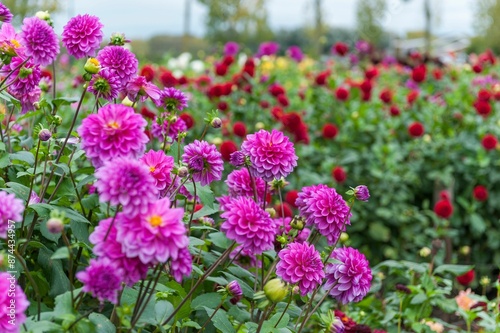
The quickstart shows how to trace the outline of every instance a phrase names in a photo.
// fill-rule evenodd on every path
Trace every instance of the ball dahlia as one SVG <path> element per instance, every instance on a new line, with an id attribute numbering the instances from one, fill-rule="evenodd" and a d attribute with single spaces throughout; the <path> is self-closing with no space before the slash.
<path id="1" fill-rule="evenodd" d="M 149 170 L 142 162 L 124 157 L 119 157 L 105 163 L 103 166 L 96 171 L 95 175 L 97 179 L 95 185 L 99 194 L 99 198 L 101 202 L 108 202 L 112 205 L 122 205 L 124 213 L 133 216 L 147 213 L 149 204 L 156 200 L 158 196 L 158 192 L 155 185 L 156 182 Z"/>
<path id="2" fill-rule="evenodd" d="M 480 201 L 486 201 L 488 197 L 488 191 L 486 187 L 482 185 L 478 185 L 474 187 L 473 192 L 473 196 L 475 200 Z"/>
<path id="3" fill-rule="evenodd" d="M 103 68 L 107 68 L 113 72 L 119 79 L 121 83 L 121 88 L 125 88 L 126 85 L 131 78 L 135 76 L 138 71 L 138 61 L 133 53 L 121 46 L 109 45 L 100 50 L 97 55 L 97 59 Z"/>
<path id="4" fill-rule="evenodd" d="M 252 180 L 251 180 L 249 172 L 245 167 L 241 169 L 232 171 L 227 177 L 225 183 L 227 184 L 230 196 L 236 197 L 241 196 L 253 197 L 254 195 Z M 265 189 L 267 185 L 261 178 L 256 177 L 254 179 L 257 195 L 259 200 L 263 200 Z"/>
<path id="5" fill-rule="evenodd" d="M 260 254 L 265 251 L 272 249 L 274 241 L 276 229 L 269 213 L 264 210 L 252 199 L 248 197 L 236 197 L 222 204 L 224 212 L 221 214 L 221 218 L 225 219 L 221 226 L 221 230 L 225 233 L 227 238 L 235 241 L 247 249 L 252 251 L 256 254 Z"/>
<path id="6" fill-rule="evenodd" d="M 187 277 L 191 275 L 192 269 L 192 257 L 187 247 L 180 249 L 178 255 L 177 259 L 172 259 L 170 263 L 170 273 L 178 283 L 182 282 L 183 277 Z"/>
<path id="7" fill-rule="evenodd" d="M 330 290 L 329 294 L 342 303 L 345 304 L 352 302 L 358 302 L 364 298 L 369 291 L 372 278 L 372 274 L 368 261 L 364 255 L 354 248 L 348 247 L 334 249 L 330 257 L 339 262 L 327 264 L 326 270 L 326 282 L 324 286 L 324 290 Z"/>
<path id="8" fill-rule="evenodd" d="M 295 202 L 301 215 L 305 218 L 308 225 L 314 225 L 322 235 L 326 237 L 329 245 L 335 244 L 342 232 L 346 230 L 346 225 L 350 225 L 350 208 L 344 200 L 341 195 L 337 193 L 335 189 L 329 187 L 323 184 L 303 187 Z"/>
<path id="9" fill-rule="evenodd" d="M 4 5 L 5 4 L 0 3 L 0 21 L 6 23 L 10 23 L 12 20 L 13 16 L 9 9 Z"/>
<path id="10" fill-rule="evenodd" d="M 188 99 L 186 95 L 181 91 L 175 88 L 171 87 L 167 87 L 160 91 L 160 96 L 156 101 L 156 105 L 160 107 L 160 106 L 170 111 L 177 111 L 175 110 L 181 111 L 188 106 Z"/>
<path id="11" fill-rule="evenodd" d="M 185 265 L 185 258 L 179 258 L 182 249 L 186 248 L 189 244 L 189 240 L 186 234 L 186 229 L 183 220 L 184 210 L 181 208 L 170 208 L 170 201 L 166 198 L 157 201 L 147 206 L 147 211 L 135 217 L 127 216 L 118 231 L 118 238 L 122 243 L 123 249 L 127 256 L 132 257 L 137 257 L 145 264 L 153 265 L 159 263 L 164 263 L 171 259 L 177 264 Z"/>
<path id="12" fill-rule="evenodd" d="M 125 272 L 114 264 L 113 262 L 106 258 L 100 258 L 98 259 L 91 259 L 89 266 L 83 271 L 78 272 L 76 276 L 83 284 L 83 291 L 90 293 L 102 303 L 107 300 L 114 304 L 118 304 L 118 294 L 122 287 L 122 277 L 124 276 Z"/>
<path id="13" fill-rule="evenodd" d="M 19 222 L 22 220 L 22 214 L 24 211 L 24 206 L 23 201 L 17 198 L 14 194 L 10 194 L 4 191 L 0 191 L 0 238 L 4 239 L 7 238 L 7 232 L 9 220 Z"/>
<path id="14" fill-rule="evenodd" d="M 442 200 L 437 201 L 434 207 L 434 211 L 438 216 L 442 218 L 447 219 L 451 217 L 453 213 L 453 206 L 451 202 L 449 200 L 445 199 L 440 199 Z"/>
<path id="15" fill-rule="evenodd" d="M 57 56 L 59 52 L 59 43 L 58 38 L 52 27 L 44 20 L 37 17 L 32 17 L 23 19 L 23 23 L 21 35 L 21 41 L 25 48 L 25 54 L 32 57 L 34 63 L 40 65 L 45 66 L 51 64 Z"/>
<path id="16" fill-rule="evenodd" d="M 497 137 L 491 134 L 486 134 L 483 138 L 481 143 L 482 143 L 483 148 L 487 150 L 492 150 L 496 148 L 498 142 Z"/>
<path id="17" fill-rule="evenodd" d="M 22 288 L 18 285 L 14 276 L 6 272 L 0 272 L 0 308 L 2 309 L 0 312 L 0 331 L 6 333 L 19 333 L 26 318 L 25 311 L 26 311 L 30 303 L 24 293 Z M 14 326 L 11 322 L 14 321 Z"/>
<path id="18" fill-rule="evenodd" d="M 314 247 L 314 246 L 307 243 L 297 243 L 295 242 L 290 244 L 284 249 L 280 251 L 278 255 L 280 259 L 276 267 L 276 273 L 282 280 L 291 284 L 298 284 L 298 286 L 302 296 L 303 296 L 312 291 L 320 284 L 325 276 L 325 274 L 323 270 L 324 266 L 319 253 Z"/>
<path id="19" fill-rule="evenodd" d="M 275 130 L 271 132 L 261 130 L 254 134 L 247 135 L 246 139 L 241 146 L 242 151 L 250 157 L 251 165 L 250 169 L 253 175 L 261 178 L 267 182 L 283 177 L 287 177 L 297 165 L 298 158 L 295 152 L 294 146 L 288 137 L 284 136 L 282 132 Z"/>
<path id="20" fill-rule="evenodd" d="M 222 176 L 223 164 L 222 155 L 217 150 L 216 146 L 205 141 L 194 140 L 195 141 L 185 146 L 182 160 L 192 172 L 193 181 L 199 181 L 203 187 L 211 183 L 211 182 L 220 180 Z"/>
<path id="21" fill-rule="evenodd" d="M 86 14 L 84 15 L 78 15 L 70 19 L 67 24 L 63 27 L 62 38 L 62 43 L 67 49 L 68 53 L 78 59 L 89 56 L 94 56 L 97 49 L 99 49 L 101 42 L 103 38 L 102 25 L 98 17 Z"/>
<path id="22" fill-rule="evenodd" d="M 145 149 L 145 145 L 149 140 L 144 132 L 147 122 L 140 115 L 135 113 L 133 108 L 118 104 L 109 104 L 100 108 L 97 114 L 90 115 L 82 121 L 81 125 L 78 129 L 78 133 L 82 139 L 82 148 L 86 153 L 87 157 L 91 159 L 95 167 L 100 167 L 104 161 L 123 156 L 138 157 L 142 155 Z"/>

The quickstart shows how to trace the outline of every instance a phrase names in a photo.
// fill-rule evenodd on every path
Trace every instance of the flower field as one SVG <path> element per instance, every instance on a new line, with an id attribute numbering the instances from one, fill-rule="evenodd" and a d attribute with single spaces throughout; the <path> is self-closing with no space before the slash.
<path id="1" fill-rule="evenodd" d="M 500 332 L 500 284 L 499 171 L 500 84 L 497 59 L 491 51 L 469 57 L 468 63 L 441 64 L 414 53 L 402 62 L 388 56 L 373 62 L 370 44 L 361 41 L 352 46 L 338 42 L 322 60 L 311 59 L 296 46 L 282 51 L 277 43 L 265 42 L 254 54 L 241 50 L 239 45 L 230 41 L 216 53 L 200 60 L 187 53 L 154 65 L 138 60 L 124 35 L 104 36 L 98 16 L 78 15 L 69 20 L 58 37 L 46 12 L 25 19 L 19 32 L 10 23 L 13 14 L 0 2 L 0 60 L 0 137 L 0 332 L 221 332 L 225 333 L 294 332 Z"/>

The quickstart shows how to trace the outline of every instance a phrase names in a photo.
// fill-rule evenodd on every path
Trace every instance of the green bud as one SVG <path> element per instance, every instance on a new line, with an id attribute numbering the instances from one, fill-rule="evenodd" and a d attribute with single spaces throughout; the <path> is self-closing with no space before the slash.
<path id="1" fill-rule="evenodd" d="M 303 218 L 302 218 L 299 216 L 294 216 L 294 217 L 290 223 L 290 225 L 293 229 L 298 230 L 303 230 L 305 225 Z"/>
<path id="2" fill-rule="evenodd" d="M 58 126 L 62 124 L 62 117 L 58 115 L 54 115 L 56 116 L 53 116 L 52 120 L 52 124 L 55 124 L 53 125 Z"/>
<path id="3" fill-rule="evenodd" d="M 84 70 L 88 73 L 91 74 L 95 74 L 99 72 L 100 68 L 101 68 L 100 63 L 96 58 L 88 58 L 84 66 Z"/>
<path id="4" fill-rule="evenodd" d="M 285 283 L 280 279 L 276 278 L 271 280 L 266 283 L 263 289 L 266 296 L 271 302 L 276 303 L 280 302 L 281 301 L 287 296 L 289 289 Z"/>

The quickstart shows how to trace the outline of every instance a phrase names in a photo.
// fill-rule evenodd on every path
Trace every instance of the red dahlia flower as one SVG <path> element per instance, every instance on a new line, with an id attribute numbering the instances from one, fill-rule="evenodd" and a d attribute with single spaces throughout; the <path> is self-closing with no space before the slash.
<path id="1" fill-rule="evenodd" d="M 478 185 L 474 187 L 473 192 L 473 196 L 475 200 L 480 201 L 486 201 L 488 197 L 488 191 L 486 187 L 482 185 Z"/>
<path id="2" fill-rule="evenodd" d="M 497 139 L 494 135 L 490 134 L 486 134 L 483 138 L 482 140 L 482 144 L 485 150 L 492 150 L 496 148 L 497 144 Z"/>
<path id="3" fill-rule="evenodd" d="M 442 218 L 447 219 L 452 216 L 453 212 L 453 206 L 451 202 L 447 200 L 440 200 L 435 204 L 434 209 L 434 211 L 438 216 Z"/>
<path id="4" fill-rule="evenodd" d="M 413 137 L 420 137 L 424 134 L 425 130 L 424 125 L 419 122 L 414 122 L 408 126 L 408 133 Z"/>
<path id="5" fill-rule="evenodd" d="M 336 167 L 334 167 L 332 171 L 332 176 L 338 183 L 342 183 L 346 180 L 347 176 L 346 172 L 342 167 L 338 166 Z"/>
<path id="6" fill-rule="evenodd" d="M 457 282 L 464 286 L 468 286 L 474 280 L 475 274 L 474 270 L 471 270 L 461 275 L 456 277 Z"/>

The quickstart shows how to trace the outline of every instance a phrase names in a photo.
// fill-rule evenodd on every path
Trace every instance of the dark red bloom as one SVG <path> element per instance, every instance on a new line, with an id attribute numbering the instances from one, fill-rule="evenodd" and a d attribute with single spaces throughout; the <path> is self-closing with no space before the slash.
<path id="1" fill-rule="evenodd" d="M 211 79 L 209 76 L 205 75 L 201 75 L 196 79 L 196 83 L 198 87 L 202 88 L 207 87 L 211 84 Z"/>
<path id="2" fill-rule="evenodd" d="M 289 113 L 283 114 L 280 119 L 282 123 L 287 131 L 294 132 L 298 131 L 303 121 L 302 122 L 302 117 L 296 112 L 291 112 Z"/>
<path id="3" fill-rule="evenodd" d="M 154 81 L 153 80 L 155 76 L 155 72 L 152 66 L 150 65 L 145 65 L 141 68 L 140 72 L 140 76 L 144 76 L 148 82 Z"/>
<path id="4" fill-rule="evenodd" d="M 283 202 L 283 205 L 279 204 L 277 204 L 274 208 L 276 212 L 278 217 L 293 217 L 293 213 L 292 209 L 288 203 L 287 202 Z"/>
<path id="5" fill-rule="evenodd" d="M 342 183 L 346 180 L 347 176 L 346 172 L 345 171 L 342 167 L 338 166 L 337 166 L 333 168 L 332 172 L 332 176 L 338 183 Z"/>
<path id="6" fill-rule="evenodd" d="M 222 63 L 224 63 L 227 67 L 231 66 L 234 62 L 234 60 L 235 60 L 233 56 L 228 55 L 223 58 Z"/>
<path id="7" fill-rule="evenodd" d="M 160 82 L 166 87 L 172 87 L 176 85 L 177 84 L 177 80 L 171 72 L 166 70 L 163 70 L 160 76 Z"/>
<path id="8" fill-rule="evenodd" d="M 229 108 L 229 107 L 228 103 L 224 101 L 220 101 L 217 108 L 222 111 L 224 112 L 228 110 Z"/>
<path id="9" fill-rule="evenodd" d="M 284 112 L 282 108 L 278 106 L 276 106 L 271 109 L 271 115 L 272 115 L 274 119 L 279 120 L 283 117 L 284 113 Z"/>
<path id="10" fill-rule="evenodd" d="M 153 120 L 156 116 L 156 114 L 147 108 L 148 107 L 143 106 L 140 111 L 141 114 L 146 118 Z"/>
<path id="11" fill-rule="evenodd" d="M 425 130 L 423 124 L 422 124 L 419 122 L 414 122 L 408 126 L 408 133 L 413 137 L 419 137 L 423 135 Z"/>
<path id="12" fill-rule="evenodd" d="M 487 102 L 491 99 L 492 95 L 491 92 L 485 89 L 480 89 L 477 96 L 478 100 Z"/>
<path id="13" fill-rule="evenodd" d="M 479 64 L 474 64 L 472 67 L 473 71 L 476 73 L 481 73 L 483 70 L 483 66 L 482 68 L 481 64 L 477 63 Z"/>
<path id="14" fill-rule="evenodd" d="M 289 101 L 285 94 L 282 94 L 277 97 L 277 100 L 281 106 L 285 107 L 289 106 Z"/>
<path id="15" fill-rule="evenodd" d="M 328 70 L 326 70 L 320 73 L 316 76 L 315 81 L 317 85 L 325 85 L 327 82 L 327 80 L 331 72 Z"/>
<path id="16" fill-rule="evenodd" d="M 338 87 L 336 90 L 335 94 L 337 99 L 341 101 L 346 101 L 349 97 L 349 90 L 343 87 Z"/>
<path id="17" fill-rule="evenodd" d="M 390 104 L 392 101 L 392 92 L 388 89 L 384 89 L 380 94 L 380 96 L 379 96 L 382 102 L 384 102 L 386 104 Z"/>
<path id="18" fill-rule="evenodd" d="M 270 85 L 268 89 L 268 92 L 275 97 L 277 97 L 285 93 L 285 89 L 280 85 L 276 83 L 271 85 Z"/>
<path id="19" fill-rule="evenodd" d="M 233 125 L 233 133 L 237 136 L 242 138 L 246 136 L 247 132 L 247 130 L 246 125 L 242 122 L 235 122 Z"/>
<path id="20" fill-rule="evenodd" d="M 361 83 L 360 87 L 361 91 L 365 93 L 371 93 L 371 91 L 373 87 L 371 81 L 367 80 L 365 80 Z"/>
<path id="21" fill-rule="evenodd" d="M 362 92 L 362 93 L 361 97 L 362 101 L 370 101 L 371 97 L 371 92 Z"/>
<path id="22" fill-rule="evenodd" d="M 330 123 L 327 123 L 323 126 L 322 131 L 322 136 L 327 139 L 331 139 L 335 138 L 338 133 L 338 129 L 335 125 Z"/>
<path id="23" fill-rule="evenodd" d="M 418 90 L 411 90 L 408 94 L 407 96 L 407 100 L 408 104 L 412 105 L 419 96 L 419 94 Z"/>
<path id="24" fill-rule="evenodd" d="M 391 116 L 399 116 L 401 112 L 400 113 L 400 109 L 396 106 L 392 105 L 390 108 L 390 112 Z"/>
<path id="25" fill-rule="evenodd" d="M 484 117 L 488 116 L 491 113 L 492 109 L 492 108 L 489 102 L 481 100 L 476 100 L 476 102 L 474 104 L 475 110 L 476 108 L 477 113 Z"/>
<path id="26" fill-rule="evenodd" d="M 437 201 L 434 207 L 434 211 L 436 215 L 442 218 L 447 219 L 453 214 L 453 206 L 450 201 L 449 201 L 445 199 L 440 199 L 442 200 Z"/>
<path id="27" fill-rule="evenodd" d="M 178 84 L 181 85 L 185 85 L 189 83 L 189 79 L 185 76 L 184 75 L 179 78 L 178 79 Z"/>
<path id="28" fill-rule="evenodd" d="M 270 104 L 269 102 L 265 100 L 261 100 L 259 103 L 260 107 L 264 109 L 269 108 Z"/>
<path id="29" fill-rule="evenodd" d="M 225 63 L 221 62 L 223 63 L 217 63 L 215 66 L 214 70 L 216 75 L 221 76 L 227 75 L 228 67 Z"/>
<path id="30" fill-rule="evenodd" d="M 470 270 L 462 275 L 456 277 L 457 282 L 464 286 L 468 286 L 474 280 L 475 274 L 474 270 Z"/>
<path id="31" fill-rule="evenodd" d="M 371 80 L 378 76 L 379 74 L 378 69 L 375 67 L 371 67 L 365 71 L 365 77 L 367 80 Z"/>
<path id="32" fill-rule="evenodd" d="M 347 44 L 341 42 L 337 42 L 333 47 L 333 51 L 337 54 L 341 56 L 342 56 L 346 55 L 349 51 L 349 48 Z"/>
<path id="33" fill-rule="evenodd" d="M 433 75 L 434 79 L 438 81 L 442 79 L 443 75 L 443 72 L 438 68 L 437 68 L 433 70 Z"/>
<path id="34" fill-rule="evenodd" d="M 490 134 L 487 134 L 483 137 L 482 142 L 482 146 L 487 150 L 492 150 L 496 148 L 498 140 L 497 139 L 494 135 Z"/>
<path id="35" fill-rule="evenodd" d="M 220 152 L 222 156 L 225 161 L 229 161 L 230 159 L 230 155 L 234 152 L 238 150 L 237 145 L 232 141 L 230 140 L 229 140 L 222 142 L 222 143 L 220 147 Z"/>
<path id="36" fill-rule="evenodd" d="M 285 196 L 285 201 L 290 205 L 293 207 L 297 208 L 297 206 L 295 203 L 296 200 L 298 196 L 298 191 L 296 190 L 290 190 Z"/>
<path id="37" fill-rule="evenodd" d="M 295 143 L 300 143 L 309 144 L 310 141 L 308 132 L 308 128 L 306 124 L 302 122 L 297 130 L 293 133 L 294 135 L 294 139 Z"/>
<path id="38" fill-rule="evenodd" d="M 190 114 L 186 113 L 183 113 L 178 116 L 185 122 L 187 129 L 188 129 L 192 128 L 194 125 L 194 120 L 192 116 Z"/>
<path id="39" fill-rule="evenodd" d="M 473 192 L 473 196 L 475 200 L 480 201 L 486 201 L 488 197 L 488 191 L 486 187 L 482 185 L 478 185 L 474 187 Z"/>
<path id="40" fill-rule="evenodd" d="M 40 77 L 42 78 L 46 78 L 50 80 L 51 82 L 52 78 L 52 72 L 46 69 L 42 69 L 40 75 L 41 73 Z"/>
<path id="41" fill-rule="evenodd" d="M 426 66 L 422 64 L 422 65 L 417 66 L 413 69 L 412 74 L 412 80 L 417 83 L 420 83 L 424 81 L 426 77 Z"/>

